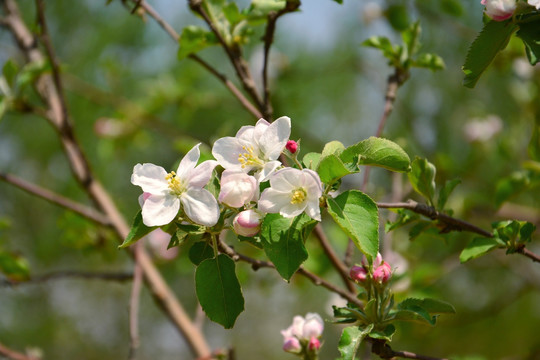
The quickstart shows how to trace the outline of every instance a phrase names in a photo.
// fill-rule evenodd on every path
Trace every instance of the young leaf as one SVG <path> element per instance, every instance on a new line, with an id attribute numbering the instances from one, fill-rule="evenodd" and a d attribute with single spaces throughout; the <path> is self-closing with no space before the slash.
<path id="1" fill-rule="evenodd" d="M 19 71 L 19 67 L 13 60 L 9 59 L 4 65 L 2 71 L 2 73 L 9 87 L 13 87 L 15 83 L 16 76 Z"/>
<path id="2" fill-rule="evenodd" d="M 7 276 L 10 280 L 19 281 L 28 280 L 30 272 L 28 263 L 26 259 L 16 254 L 6 252 L 0 249 L 0 272 Z"/>
<path id="3" fill-rule="evenodd" d="M 523 23 L 519 25 L 519 29 L 516 34 L 523 42 L 525 46 L 526 52 L 527 57 L 531 65 L 536 65 L 540 60 L 540 21 L 536 20 L 538 21 Z"/>
<path id="4" fill-rule="evenodd" d="M 364 328 L 357 326 L 353 326 L 344 328 L 338 344 L 338 349 L 341 355 L 341 360 L 354 360 L 357 351 L 359 346 L 363 340 L 372 330 L 374 325 L 370 324 Z"/>
<path id="5" fill-rule="evenodd" d="M 345 148 L 345 147 L 341 142 L 337 141 L 332 141 L 324 145 L 324 147 L 322 153 L 322 157 L 324 157 L 328 156 L 332 154 L 339 155 Z"/>
<path id="6" fill-rule="evenodd" d="M 321 158 L 321 154 L 313 152 L 312 152 L 305 154 L 302 160 L 303 164 L 308 168 L 312 170 L 316 170 L 318 168 Z"/>
<path id="7" fill-rule="evenodd" d="M 387 325 L 384 330 L 373 330 L 369 333 L 369 337 L 372 338 L 389 341 L 393 340 L 392 339 L 392 337 L 396 330 L 395 326 L 392 324 Z"/>
<path id="8" fill-rule="evenodd" d="M 430 205 L 433 205 L 433 199 L 435 192 L 435 178 L 436 170 L 435 166 L 423 158 L 416 157 L 412 164 L 412 170 L 408 173 L 408 177 L 414 190 L 424 197 L 429 201 Z"/>
<path id="9" fill-rule="evenodd" d="M 218 44 L 218 42 L 214 34 L 200 27 L 196 26 L 186 26 L 183 30 L 181 35 L 179 41 L 180 46 L 177 55 L 179 60 L 183 59 L 191 54 L 195 53 L 202 50 L 207 47 Z"/>
<path id="10" fill-rule="evenodd" d="M 379 242 L 378 239 L 378 228 L 379 224 L 378 215 L 378 208 L 374 201 L 365 194 L 356 190 L 350 190 L 341 194 L 335 198 L 327 198 L 328 210 L 330 214 L 336 222 L 352 240 L 359 249 L 367 256 L 373 258 L 377 256 Z"/>
<path id="11" fill-rule="evenodd" d="M 170 241 L 168 245 L 168 249 L 172 247 L 179 246 L 184 243 L 189 241 L 191 242 L 200 240 L 204 234 L 204 230 L 200 227 L 196 225 L 180 225 L 176 226 L 173 222 L 173 234 Z"/>
<path id="12" fill-rule="evenodd" d="M 420 22 L 416 20 L 416 22 L 412 24 L 406 29 L 402 32 L 402 36 L 403 42 L 406 46 L 407 51 L 408 53 L 408 57 L 412 57 L 418 51 L 420 47 L 419 36 L 421 32 Z"/>
<path id="13" fill-rule="evenodd" d="M 377 36 L 373 36 L 366 40 L 362 44 L 363 46 L 372 47 L 378 49 L 382 51 L 384 57 L 388 58 L 390 61 L 394 61 L 399 58 L 397 51 L 393 46 L 389 39 L 387 37 Z"/>
<path id="14" fill-rule="evenodd" d="M 426 68 L 432 71 L 443 70 L 445 69 L 445 64 L 443 59 L 439 56 L 435 54 L 427 53 L 423 53 L 416 57 L 412 62 L 412 66 L 422 68 Z"/>
<path id="15" fill-rule="evenodd" d="M 460 262 L 464 263 L 468 261 L 479 257 L 486 254 L 496 248 L 502 247 L 500 243 L 495 239 L 491 238 L 475 238 L 464 248 L 460 255 Z"/>
<path id="16" fill-rule="evenodd" d="M 236 320 L 239 315 L 244 309 L 244 300 L 239 282 L 236 276 L 234 261 L 225 254 L 221 254 L 214 258 L 210 258 L 201 262 L 197 268 L 195 274 L 196 290 L 197 296 L 202 307 L 206 314 L 211 320 L 220 324 L 227 329 L 233 327 Z"/>
<path id="17" fill-rule="evenodd" d="M 214 258 L 214 250 L 210 243 L 206 241 L 201 241 L 193 244 L 189 251 L 189 258 L 192 263 L 197 266 L 202 262 L 207 259 Z"/>
<path id="18" fill-rule="evenodd" d="M 415 304 L 401 303 L 397 307 L 397 311 L 391 313 L 390 317 L 394 320 L 401 321 L 413 322 L 417 323 L 435 325 L 436 321 L 436 316 L 431 316 L 428 311 L 421 307 Z"/>
<path id="19" fill-rule="evenodd" d="M 142 212 L 140 209 L 133 221 L 131 229 L 128 235 L 124 241 L 118 248 L 125 248 L 131 245 L 158 227 L 147 227 L 143 222 L 142 216 Z"/>
<path id="20" fill-rule="evenodd" d="M 463 85 L 470 88 L 473 88 L 482 74 L 487 68 L 493 60 L 496 55 L 506 47 L 513 33 L 519 27 L 510 21 L 492 21 L 485 24 L 483 29 L 471 45 L 468 51 L 465 62 L 462 68 L 465 75 Z"/>
<path id="21" fill-rule="evenodd" d="M 286 218 L 278 214 L 267 214 L 262 225 L 260 235 L 263 248 L 268 257 L 276 267 L 276 269 L 285 280 L 289 281 L 292 276 L 298 269 L 303 262 L 307 259 L 308 255 L 307 251 L 304 245 L 304 241 L 317 222 L 304 213 L 294 218 Z"/>
<path id="22" fill-rule="evenodd" d="M 428 298 L 423 299 L 411 298 L 407 298 L 401 302 L 398 306 L 398 308 L 407 309 L 414 307 L 418 307 L 422 308 L 426 311 L 431 314 L 455 314 L 456 312 L 454 307 L 450 304 L 439 300 Z"/>
<path id="23" fill-rule="evenodd" d="M 341 160 L 345 163 L 352 162 L 358 157 L 358 165 L 365 165 L 382 167 L 392 171 L 402 172 L 406 172 L 410 170 L 410 160 L 407 154 L 400 146 L 393 142 L 383 138 L 371 137 L 347 148 L 340 155 Z"/>
<path id="24" fill-rule="evenodd" d="M 322 182 L 327 184 L 331 184 L 338 180 L 344 176 L 352 173 L 335 154 L 332 154 L 327 156 L 322 157 L 317 170 L 318 173 Z"/>
<path id="25" fill-rule="evenodd" d="M 448 198 L 458 184 L 462 182 L 458 179 L 452 179 L 454 180 L 449 180 L 445 182 L 444 186 L 440 189 L 437 204 L 437 209 L 441 211 L 444 210 L 444 206 L 445 206 L 448 199 Z"/>

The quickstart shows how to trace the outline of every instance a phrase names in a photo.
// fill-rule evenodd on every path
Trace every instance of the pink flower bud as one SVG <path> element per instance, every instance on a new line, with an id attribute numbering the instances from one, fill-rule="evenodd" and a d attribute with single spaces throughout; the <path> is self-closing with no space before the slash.
<path id="1" fill-rule="evenodd" d="M 485 14 L 489 17 L 496 21 L 501 21 L 511 18 L 516 8 L 517 4 L 516 0 L 482 0 L 481 4 L 486 6 L 485 10 Z"/>
<path id="2" fill-rule="evenodd" d="M 305 339 L 309 339 L 313 337 L 317 337 L 321 336 L 324 329 L 324 323 L 322 319 L 319 314 L 315 313 L 307 313 L 305 319 L 303 326 L 302 333 L 302 337 Z"/>
<path id="3" fill-rule="evenodd" d="M 295 337 L 289 337 L 284 339 L 283 350 L 290 353 L 294 353 L 297 354 L 301 352 L 302 348 L 299 340 Z"/>
<path id="4" fill-rule="evenodd" d="M 373 261 L 373 266 L 374 268 L 378 267 L 381 264 L 382 260 L 382 255 L 378 252 L 376 257 Z M 367 268 L 369 267 L 369 264 L 365 255 L 364 255 L 362 259 L 362 265 Z"/>
<path id="5" fill-rule="evenodd" d="M 294 154 L 297 152 L 298 148 L 298 144 L 297 142 L 293 140 L 288 140 L 286 144 L 286 148 L 290 153 Z"/>
<path id="6" fill-rule="evenodd" d="M 352 280 L 358 283 L 364 282 L 366 280 L 367 276 L 367 272 L 364 267 L 358 266 L 353 266 L 350 271 L 350 276 Z"/>
<path id="7" fill-rule="evenodd" d="M 261 225 L 263 216 L 255 210 L 251 209 L 243 211 L 236 215 L 233 221 L 233 228 L 235 232 L 239 235 L 249 237 L 255 236 L 260 230 Z"/>
<path id="8" fill-rule="evenodd" d="M 321 344 L 318 338 L 316 337 L 311 337 L 311 338 L 308 344 L 308 350 L 312 351 L 316 351 L 320 349 L 321 345 Z"/>
<path id="9" fill-rule="evenodd" d="M 221 188 L 219 196 L 219 201 L 229 206 L 237 208 L 243 206 L 251 201 L 256 200 L 259 191 L 257 182 L 255 178 L 243 172 L 232 170 L 226 170 L 222 173 L 221 180 Z"/>
<path id="10" fill-rule="evenodd" d="M 392 272 L 391 268 L 389 264 L 385 262 L 381 262 L 383 263 L 375 269 L 373 275 L 373 279 L 378 282 L 383 283 L 387 282 L 390 279 Z"/>

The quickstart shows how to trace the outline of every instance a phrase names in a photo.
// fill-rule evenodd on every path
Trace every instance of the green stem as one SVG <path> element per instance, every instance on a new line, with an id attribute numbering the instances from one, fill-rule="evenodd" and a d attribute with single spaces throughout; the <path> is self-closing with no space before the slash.
<path id="1" fill-rule="evenodd" d="M 212 233 L 211 236 L 213 248 L 215 258 L 217 258 L 217 257 L 219 253 L 218 249 L 218 245 L 216 235 Z"/>

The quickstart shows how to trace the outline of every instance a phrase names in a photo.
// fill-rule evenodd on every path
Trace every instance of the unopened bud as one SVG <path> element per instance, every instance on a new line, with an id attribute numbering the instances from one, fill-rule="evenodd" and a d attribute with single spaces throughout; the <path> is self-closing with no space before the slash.
<path id="1" fill-rule="evenodd" d="M 298 144 L 297 142 L 293 140 L 289 140 L 286 145 L 286 148 L 291 154 L 295 154 L 297 152 L 298 148 Z"/>
<path id="2" fill-rule="evenodd" d="M 381 262 L 383 263 L 375 269 L 373 275 L 373 279 L 378 282 L 383 283 L 385 283 L 390 279 L 392 272 L 391 268 L 389 264 L 385 262 Z"/>
<path id="3" fill-rule="evenodd" d="M 247 237 L 252 237 L 256 235 L 260 230 L 261 225 L 263 216 L 255 210 L 251 209 L 240 212 L 234 219 L 233 222 L 233 227 L 236 234 Z"/>
<path id="4" fill-rule="evenodd" d="M 367 276 L 367 272 L 364 267 L 360 266 L 353 266 L 350 271 L 350 276 L 352 280 L 358 283 L 364 282 L 366 280 Z"/>
<path id="5" fill-rule="evenodd" d="M 283 349 L 284 351 L 297 354 L 301 352 L 302 348 L 300 343 L 298 339 L 295 337 L 289 337 L 284 340 Z"/>
<path id="6" fill-rule="evenodd" d="M 308 344 L 308 349 L 311 351 L 316 351 L 320 349 L 321 345 L 320 340 L 316 337 L 311 337 L 311 338 Z"/>
<path id="7" fill-rule="evenodd" d="M 379 266 L 382 262 L 382 255 L 378 252 L 376 257 L 373 261 L 373 267 L 375 268 Z M 368 261 L 365 255 L 364 255 L 362 259 L 362 265 L 367 268 L 368 267 L 369 267 Z"/>

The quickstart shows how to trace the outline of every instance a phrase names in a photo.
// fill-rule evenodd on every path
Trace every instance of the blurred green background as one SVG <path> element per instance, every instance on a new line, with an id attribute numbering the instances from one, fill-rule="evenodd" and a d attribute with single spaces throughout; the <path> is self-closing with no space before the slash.
<path id="1" fill-rule="evenodd" d="M 292 118 L 292 139 L 301 138 L 302 153 L 321 150 L 324 143 L 335 139 L 349 145 L 374 135 L 383 109 L 386 78 L 392 72 L 379 52 L 359 45 L 371 35 L 383 35 L 399 42 L 399 30 L 414 20 L 421 21 L 423 51 L 439 54 L 446 63 L 446 70 L 438 72 L 414 69 L 408 82 L 399 90 L 396 105 L 383 134 L 403 146 L 411 157 L 424 156 L 437 166 L 437 183 L 456 178 L 463 180 L 448 202 L 456 216 L 488 229 L 492 221 L 510 218 L 540 223 L 540 192 L 522 164 L 529 159 L 528 146 L 534 126 L 540 123 L 540 72 L 526 63 L 522 43 L 513 40 L 472 90 L 463 87 L 461 67 L 468 47 L 483 25 L 480 1 L 441 0 L 391 1 L 344 0 L 343 6 L 329 0 L 305 0 L 299 11 L 279 19 L 271 60 L 272 97 L 276 117 L 286 115 Z M 243 109 L 222 84 L 192 60 L 176 60 L 177 45 L 146 15 L 131 15 L 120 1 L 46 1 L 48 22 L 61 67 L 76 132 L 97 175 L 128 220 L 137 213 L 140 189 L 129 182 L 135 163 L 151 162 L 170 169 L 194 143 L 203 142 L 208 152 L 215 138 L 234 135 L 240 126 L 254 123 L 252 116 Z M 386 242 L 385 252 L 395 257 L 395 285 L 399 296 L 431 296 L 454 304 L 458 314 L 442 317 L 435 328 L 408 325 L 399 327 L 391 347 L 433 356 L 476 359 L 540 359 L 540 267 L 524 257 L 497 252 L 461 265 L 458 254 L 472 237 L 468 234 L 426 235 L 409 242 L 407 229 L 399 229 Z M 42 352 L 45 359 L 123 359 L 128 353 L 128 303 L 131 284 L 96 280 L 59 279 L 37 284 L 0 285 L 0 342 L 16 349 L 35 348 Z M 110 232 L 4 183 L 0 183 L 0 249 L 26 257 L 32 276 L 63 270 L 114 272 L 131 271 L 132 262 L 125 252 L 117 250 L 117 241 Z M 330 306 L 340 300 L 300 277 L 287 284 L 272 270 L 264 269 L 254 272 L 245 264 L 237 264 L 247 307 L 231 331 L 205 320 L 203 325 L 212 348 L 234 347 L 237 359 L 276 359 L 295 358 L 282 352 L 280 330 L 289 326 L 294 315 L 317 311 L 327 320 L 322 359 L 336 359 L 340 328 L 331 324 Z M 54 130 L 40 117 L 9 111 L 0 122 L 0 171 L 13 174 L 84 203 L 91 204 L 74 181 Z M 183 359 L 192 357 L 184 342 L 144 289 L 140 317 L 141 345 L 139 359 Z M 180 255 L 172 262 L 157 259 L 160 269 L 191 314 L 196 312 L 193 267 L 186 256 L 187 249 L 180 249 Z M 404 177 L 373 170 L 367 192 L 377 201 L 390 201 L 392 188 L 404 199 L 415 198 Z M 157 0 L 151 3 L 177 31 L 190 24 L 201 24 L 183 1 Z M 313 238 L 308 241 L 308 268 L 340 285 L 340 281 Z M 0 28 L 0 66 L 10 59 L 19 64 L 24 62 L 8 30 Z M 262 58 L 259 27 L 244 51 L 258 80 Z M 234 74 L 220 48 L 201 51 L 200 55 L 232 79 Z M 324 225 L 334 246 L 343 254 L 348 240 L 329 222 Z M 34 1 L 17 1 L 30 27 L 36 27 Z M 511 175 L 522 191 L 505 195 L 496 186 Z M 350 176 L 343 186 L 360 188 L 362 176 Z M 243 244 L 233 243 L 239 250 L 260 256 Z M 370 359 L 369 349 L 362 349 L 360 359 Z M 539 245 L 532 243 L 530 249 L 540 252 Z M 242 8 L 250 2 L 237 1 Z"/>

